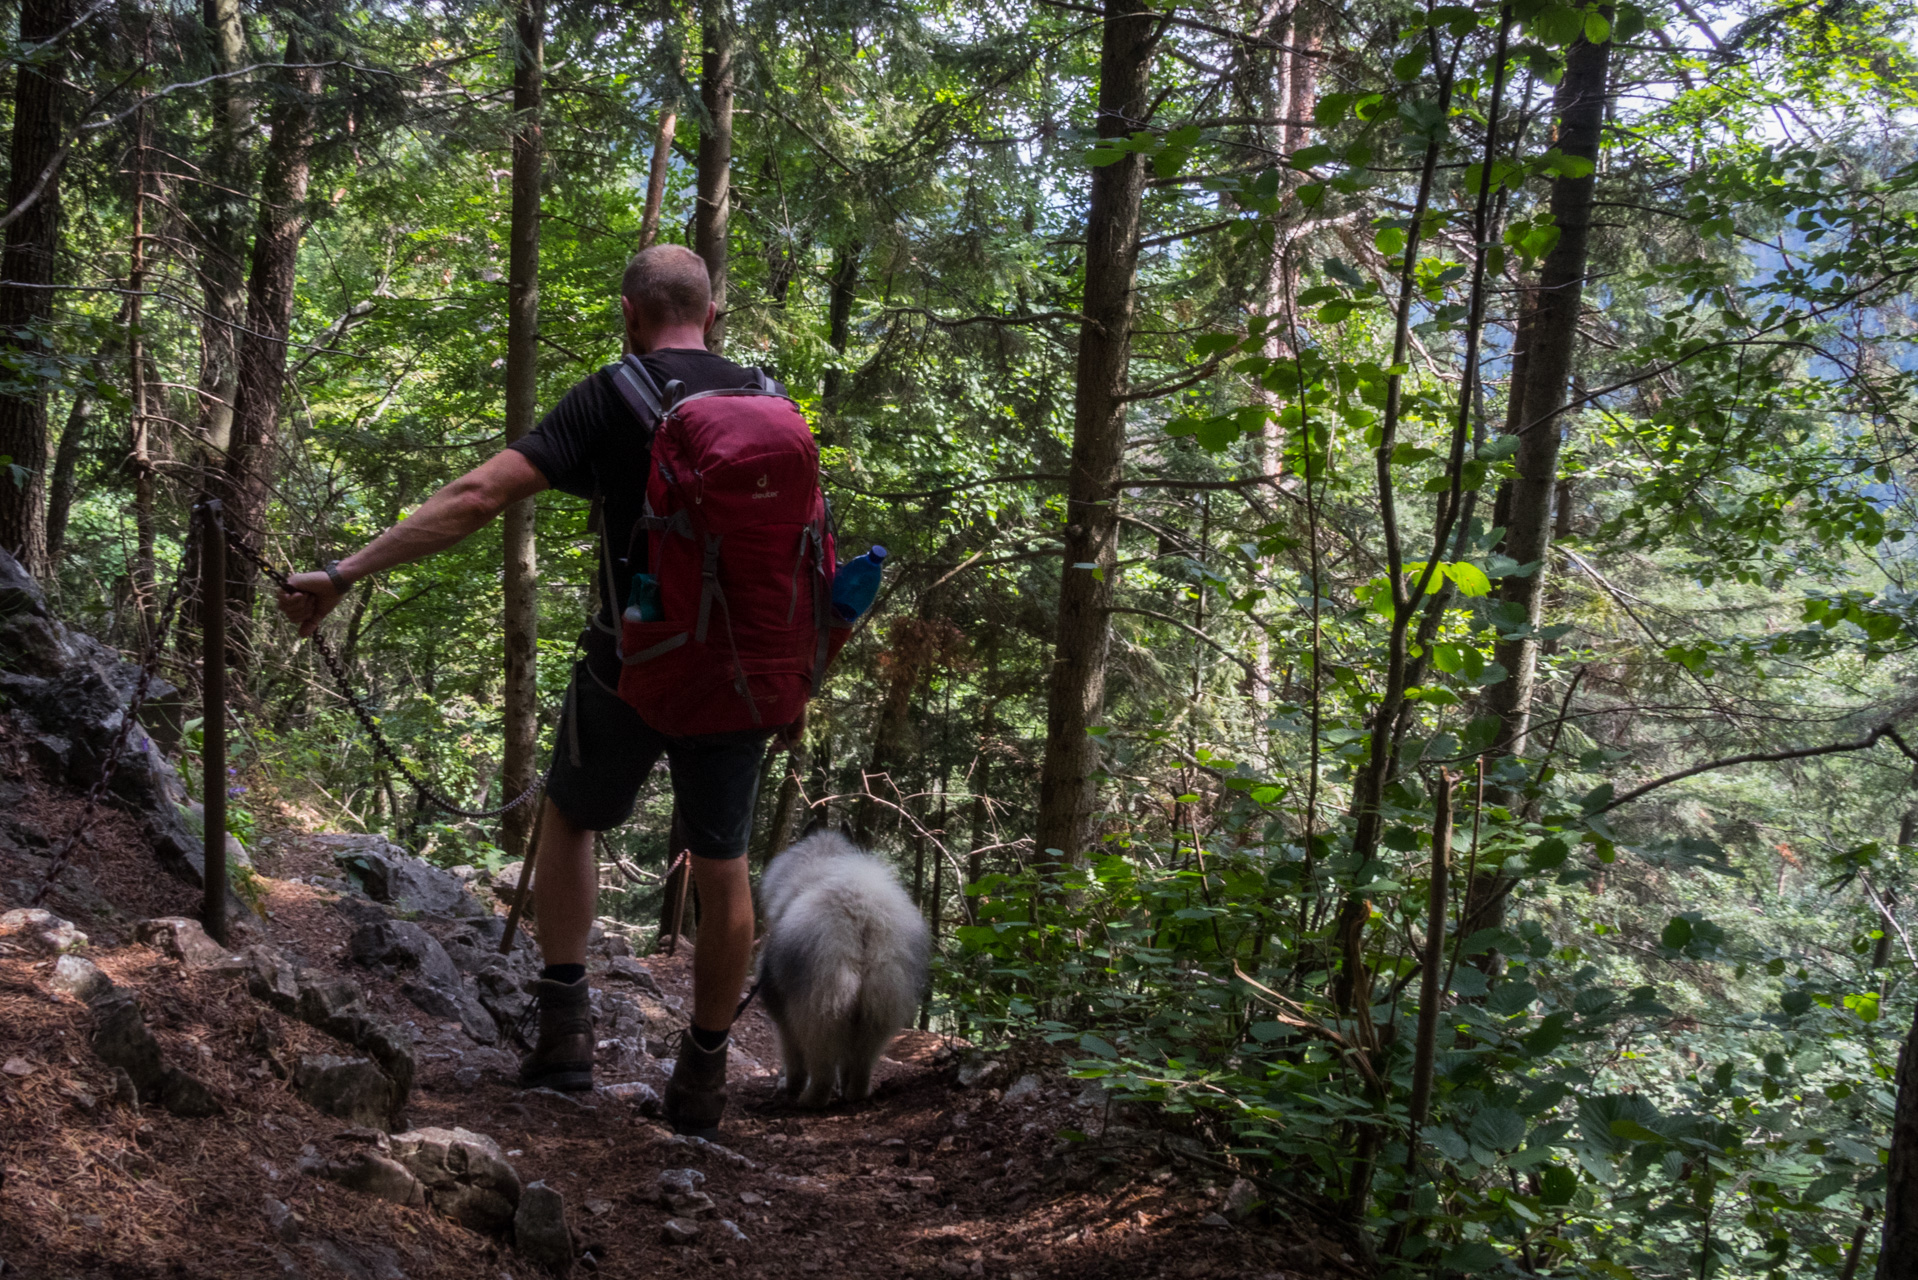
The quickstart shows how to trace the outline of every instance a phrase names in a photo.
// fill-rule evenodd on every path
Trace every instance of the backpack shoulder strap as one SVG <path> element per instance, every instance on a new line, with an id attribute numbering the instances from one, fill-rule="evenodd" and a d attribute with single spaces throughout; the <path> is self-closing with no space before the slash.
<path id="1" fill-rule="evenodd" d="M 783 396 L 787 395 L 786 388 L 780 383 L 772 378 L 760 367 L 755 366 L 748 370 L 754 380 L 750 385 L 754 389 L 765 393 Z"/>
<path id="2" fill-rule="evenodd" d="M 630 353 L 611 369 L 614 386 L 635 416 L 649 429 L 656 428 L 665 416 L 669 401 L 639 356 Z"/>

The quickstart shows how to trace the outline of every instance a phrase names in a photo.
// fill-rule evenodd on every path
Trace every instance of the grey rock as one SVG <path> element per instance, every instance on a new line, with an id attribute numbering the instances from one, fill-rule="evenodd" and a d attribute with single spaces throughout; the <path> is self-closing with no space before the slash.
<path id="1" fill-rule="evenodd" d="M 1004 1094 L 1002 1101 L 1008 1104 L 1023 1103 L 1037 1098 L 1041 1090 L 1041 1080 L 1035 1075 L 1028 1074 L 1020 1077 Z"/>
<path id="2" fill-rule="evenodd" d="M 338 1161 L 328 1161 L 312 1158 L 302 1161 L 301 1170 L 352 1190 L 409 1207 L 423 1207 L 426 1202 L 425 1188 L 405 1166 L 375 1151 L 357 1151 Z"/>
<path id="3" fill-rule="evenodd" d="M 648 1021 L 643 1008 L 637 1000 L 618 991 L 592 991 L 595 1019 L 601 1033 L 612 1038 L 627 1038 L 643 1040 Z"/>
<path id="4" fill-rule="evenodd" d="M 1003 1063 L 975 1051 L 968 1054 L 960 1063 L 956 1072 L 956 1082 L 960 1088 L 990 1087 L 1007 1072 Z"/>
<path id="5" fill-rule="evenodd" d="M 691 1245 L 699 1238 L 700 1226 L 695 1222 L 669 1218 L 662 1226 L 660 1236 L 661 1242 L 670 1245 Z"/>
<path id="6" fill-rule="evenodd" d="M 1226 1218 L 1218 1213 L 1214 1212 L 1206 1214 L 1199 1219 L 1199 1225 L 1211 1228 L 1226 1228 L 1231 1225 Z"/>
<path id="7" fill-rule="evenodd" d="M 716 1207 L 708 1194 L 699 1189 L 707 1181 L 703 1172 L 690 1168 L 662 1170 L 657 1176 L 659 1203 L 676 1216 L 687 1218 L 703 1217 L 716 1212 Z"/>
<path id="8" fill-rule="evenodd" d="M 437 940 L 416 924 L 379 917 L 361 924 L 348 940 L 349 955 L 359 964 L 377 969 L 389 975 L 402 971 L 417 972 L 426 982 L 443 987 L 457 987 L 460 973 Z"/>
<path id="9" fill-rule="evenodd" d="M 656 981 L 647 969 L 629 956 L 614 957 L 607 967 L 604 976 L 609 980 L 631 982 L 641 990 L 656 996 L 663 994 Z"/>
<path id="10" fill-rule="evenodd" d="M 656 1116 L 661 1113 L 662 1105 L 661 1098 L 652 1085 L 642 1082 L 623 1082 L 598 1087 L 597 1092 L 604 1096 L 628 1103 L 645 1116 Z"/>
<path id="11" fill-rule="evenodd" d="M 431 1192 L 430 1202 L 434 1211 L 468 1228 L 503 1235 L 511 1225 L 515 1210 L 513 1203 L 498 1192 L 470 1184 L 461 1183 Z"/>
<path id="12" fill-rule="evenodd" d="M 272 1197 L 264 1197 L 262 1204 L 263 1215 L 272 1234 L 284 1243 L 290 1244 L 298 1242 L 299 1226 L 290 1208 L 283 1202 Z"/>
<path id="13" fill-rule="evenodd" d="M 65 779 L 72 757 L 72 744 L 68 739 L 49 732 L 40 732 L 28 737 L 27 744 L 29 758 L 48 776 Z"/>
<path id="14" fill-rule="evenodd" d="M 207 1085 L 197 1078 L 178 1068 L 169 1066 L 164 1075 L 159 1099 L 163 1108 L 172 1114 L 187 1118 L 201 1118 L 220 1114 L 223 1109 Z"/>
<path id="15" fill-rule="evenodd" d="M 350 980 L 302 973 L 299 983 L 298 1013 L 302 1020 L 323 1030 L 328 1029 L 327 1024 L 365 1015 L 362 990 Z"/>
<path id="16" fill-rule="evenodd" d="M 749 1243 L 749 1238 L 734 1221 L 727 1219 L 721 1219 L 716 1223 L 721 1239 L 731 1243 Z"/>
<path id="17" fill-rule="evenodd" d="M 304 1251 L 309 1260 L 319 1268 L 321 1275 L 348 1280 L 408 1280 L 398 1264 L 398 1255 L 385 1246 L 321 1239 L 307 1243 Z"/>
<path id="18" fill-rule="evenodd" d="M 146 1024 L 138 999 L 131 992 L 117 991 L 95 1004 L 89 1046 L 104 1064 L 126 1071 L 142 1103 L 158 1101 L 165 1065 L 160 1047 Z"/>
<path id="19" fill-rule="evenodd" d="M 662 1201 L 671 1196 L 689 1196 L 699 1191 L 706 1181 L 703 1171 L 691 1168 L 663 1169 L 656 1179 Z"/>
<path id="20" fill-rule="evenodd" d="M 394 1136 L 390 1153 L 426 1187 L 433 1210 L 474 1229 L 502 1233 L 510 1228 L 522 1193 L 517 1175 L 492 1138 L 463 1129 L 423 1128 Z"/>
<path id="21" fill-rule="evenodd" d="M 401 1099 L 394 1083 L 371 1059 L 319 1054 L 303 1056 L 294 1070 L 293 1081 L 294 1092 L 310 1105 L 324 1113 L 357 1125 L 384 1127 L 392 1123 L 400 1109 Z"/>
<path id="22" fill-rule="evenodd" d="M 209 937 L 199 922 L 182 917 L 161 917 L 142 921 L 135 927 L 135 936 L 141 942 L 181 961 L 188 970 L 195 970 L 221 967 L 229 963 L 230 953 Z"/>
<path id="23" fill-rule="evenodd" d="M 42 908 L 21 908 L 0 914 L 0 936 L 28 943 L 47 953 L 56 954 L 66 953 L 87 945 L 88 937 L 69 922 Z"/>
<path id="24" fill-rule="evenodd" d="M 93 1021 L 89 1045 L 102 1062 L 125 1073 L 139 1102 L 157 1103 L 174 1115 L 192 1118 L 218 1114 L 222 1108 L 205 1084 L 182 1070 L 165 1063 L 160 1046 L 147 1026 L 137 998 L 130 992 L 115 990 L 100 996 L 93 1005 Z"/>
<path id="25" fill-rule="evenodd" d="M 48 981 L 49 988 L 59 994 L 83 1003 L 91 1003 L 113 990 L 113 983 L 99 968 L 90 961 L 75 955 L 65 954 L 58 957 Z"/>
<path id="26" fill-rule="evenodd" d="M 557 1275 L 568 1275 L 573 1267 L 576 1252 L 572 1235 L 565 1220 L 563 1195 L 543 1181 L 535 1181 L 524 1188 L 514 1218 L 515 1245 L 519 1252 L 534 1263 Z"/>
<path id="27" fill-rule="evenodd" d="M 1257 1185 L 1243 1177 L 1234 1178 L 1226 1194 L 1225 1212 L 1231 1219 L 1240 1220 L 1249 1216 L 1264 1202 Z"/>
<path id="28" fill-rule="evenodd" d="M 498 1039 L 498 1030 L 493 1018 L 478 1000 L 465 991 L 463 986 L 451 990 L 423 982 L 401 983 L 401 993 L 417 1007 L 438 1019 L 456 1021 L 470 1038 L 481 1044 L 492 1044 Z"/>
<path id="29" fill-rule="evenodd" d="M 461 973 L 440 943 L 417 924 L 381 917 L 363 922 L 348 941 L 349 954 L 359 963 L 390 974 L 405 973 L 413 977 L 401 984 L 402 993 L 417 1006 L 437 1018 L 459 1021 L 468 1035 L 480 1044 L 492 1044 L 499 1035 L 492 1016 L 464 986 Z"/>
<path id="30" fill-rule="evenodd" d="M 0 549 L 0 618 L 10 621 L 23 616 L 47 617 L 47 608 L 44 592 L 34 577 L 28 573 L 15 557 Z"/>
<path id="31" fill-rule="evenodd" d="M 312 836 L 312 841 L 331 851 L 335 861 L 361 882 L 370 898 L 425 915 L 458 919 L 490 914 L 466 889 L 461 879 L 411 856 L 380 836 L 336 835 Z"/>
<path id="32" fill-rule="evenodd" d="M 262 944 L 247 948 L 241 955 L 246 963 L 247 986 L 252 995 L 284 1013 L 295 1014 L 300 1002 L 299 969 L 276 949 Z"/>
<path id="33" fill-rule="evenodd" d="M 527 979 L 520 977 L 504 966 L 486 969 L 476 975 L 477 998 L 482 1006 L 493 1016 L 503 1033 L 514 1034 L 529 1014 L 534 1002 L 530 994 L 524 990 L 523 984 Z"/>

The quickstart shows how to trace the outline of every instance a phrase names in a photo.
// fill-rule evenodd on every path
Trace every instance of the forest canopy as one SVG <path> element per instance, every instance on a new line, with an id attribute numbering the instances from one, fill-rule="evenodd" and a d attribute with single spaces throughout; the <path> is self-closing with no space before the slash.
<path id="1" fill-rule="evenodd" d="M 216 499 L 236 540 L 271 566 L 304 570 L 356 548 L 528 429 L 578 381 L 621 357 L 618 278 L 636 249 L 682 242 L 705 259 L 722 316 L 713 347 L 780 380 L 814 425 L 843 555 L 887 545 L 887 586 L 814 703 L 805 741 L 761 776 L 755 862 L 822 817 L 893 859 L 934 929 L 938 954 L 923 1024 L 984 1044 L 1043 1040 L 1119 1100 L 1160 1109 L 1296 1207 L 1349 1220 L 1380 1266 L 1424 1275 L 1893 1276 L 1918 1253 L 1918 1085 L 1898 1073 L 1914 1001 L 1910 903 L 1918 898 L 1917 508 L 1918 9 L 1863 0 L 1456 4 L 1280 2 L 699 3 L 22 0 L 4 27 L 5 204 L 0 232 L 0 543 L 47 583 L 59 610 L 192 692 L 201 680 L 197 511 Z M 550 492 L 445 553 L 364 582 L 322 628 L 342 674 L 414 775 L 473 810 L 511 800 L 545 764 L 600 552 L 590 502 Z M 390 834 L 437 863 L 498 867 L 522 855 L 531 806 L 496 824 L 438 810 L 365 732 L 323 657 L 281 620 L 251 559 L 227 562 L 233 835 L 303 820 Z M 671 796 L 662 785 L 601 849 L 605 910 L 648 921 L 660 910 Z"/>

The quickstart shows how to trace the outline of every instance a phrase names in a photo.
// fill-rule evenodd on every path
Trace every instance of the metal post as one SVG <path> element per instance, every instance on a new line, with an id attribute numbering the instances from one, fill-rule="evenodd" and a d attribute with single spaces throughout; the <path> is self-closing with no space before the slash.
<path id="1" fill-rule="evenodd" d="M 204 647 L 202 672 L 203 700 L 202 732 L 204 841 L 204 887 L 203 924 L 207 935 L 224 947 L 226 943 L 226 803 L 227 797 L 225 711 L 225 681 L 226 547 L 220 501 L 208 498 L 202 506 L 205 523 L 201 544 L 203 633 Z"/>

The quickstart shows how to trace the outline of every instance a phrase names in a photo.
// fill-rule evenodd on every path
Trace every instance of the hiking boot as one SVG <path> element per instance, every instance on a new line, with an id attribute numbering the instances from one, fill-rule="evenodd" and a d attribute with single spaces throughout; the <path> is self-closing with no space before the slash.
<path id="1" fill-rule="evenodd" d="M 698 1047 L 689 1028 L 682 1032 L 674 1071 L 667 1085 L 663 1101 L 664 1117 L 678 1134 L 713 1138 L 727 1103 L 726 1077 L 728 1041 L 713 1051 Z"/>
<path id="2" fill-rule="evenodd" d="M 587 979 L 583 977 L 571 984 L 541 978 L 531 986 L 537 1002 L 539 1027 L 537 1046 L 520 1063 L 519 1085 L 524 1088 L 548 1088 L 576 1093 L 593 1089 L 593 1058 L 595 1045 Z"/>

